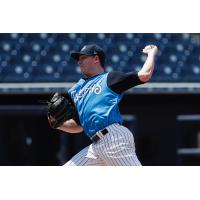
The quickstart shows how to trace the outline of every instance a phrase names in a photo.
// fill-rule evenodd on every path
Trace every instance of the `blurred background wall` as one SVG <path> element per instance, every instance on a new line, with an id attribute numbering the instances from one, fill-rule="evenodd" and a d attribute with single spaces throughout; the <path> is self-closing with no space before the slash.
<path id="1" fill-rule="evenodd" d="M 96 43 L 104 48 L 107 56 L 106 63 L 106 71 L 116 70 L 126 72 L 139 70 L 142 66 L 146 57 L 142 54 L 142 50 L 145 45 L 154 44 L 160 48 L 156 61 L 155 70 L 150 82 L 127 91 L 120 105 L 120 109 L 124 119 L 124 124 L 133 131 L 136 143 L 137 153 L 143 165 L 200 165 L 200 159 L 200 40 L 199 34 L 185 33 L 104 33 L 91 34 L 83 33 L 71 33 L 67 34 L 47 33 L 5 33 L 0 35 L 0 165 L 62 165 L 76 153 L 91 142 L 84 134 L 70 135 L 53 130 L 49 127 L 46 115 L 47 111 L 46 106 L 42 101 L 49 99 L 55 91 L 65 93 L 81 76 L 80 70 L 76 62 L 70 59 L 70 50 L 79 50 L 84 45 L 90 43 Z"/>

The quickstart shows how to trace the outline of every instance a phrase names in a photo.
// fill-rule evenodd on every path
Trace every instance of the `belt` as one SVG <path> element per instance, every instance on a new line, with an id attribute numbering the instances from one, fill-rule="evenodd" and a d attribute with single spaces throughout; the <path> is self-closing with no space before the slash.
<path id="1" fill-rule="evenodd" d="M 96 142 L 108 133 L 108 131 L 106 128 L 102 130 L 97 132 L 97 133 L 90 138 L 93 142 Z"/>

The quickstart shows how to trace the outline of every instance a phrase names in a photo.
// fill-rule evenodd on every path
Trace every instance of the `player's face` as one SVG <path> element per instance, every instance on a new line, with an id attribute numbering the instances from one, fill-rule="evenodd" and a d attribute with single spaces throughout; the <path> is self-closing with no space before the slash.
<path id="1" fill-rule="evenodd" d="M 89 71 L 90 72 L 92 68 L 93 66 L 94 68 L 95 61 L 95 57 L 93 56 L 81 55 L 79 58 L 78 65 L 79 63 L 80 68 L 82 73 L 87 75 Z"/>

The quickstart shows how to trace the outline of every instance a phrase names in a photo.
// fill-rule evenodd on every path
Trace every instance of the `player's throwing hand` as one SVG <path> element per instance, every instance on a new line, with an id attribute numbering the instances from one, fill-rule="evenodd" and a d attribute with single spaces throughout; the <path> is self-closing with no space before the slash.
<path id="1" fill-rule="evenodd" d="M 158 50 L 157 46 L 153 45 L 149 45 L 145 46 L 145 48 L 143 49 L 143 53 L 148 54 L 148 55 L 151 54 L 154 56 L 157 54 Z"/>

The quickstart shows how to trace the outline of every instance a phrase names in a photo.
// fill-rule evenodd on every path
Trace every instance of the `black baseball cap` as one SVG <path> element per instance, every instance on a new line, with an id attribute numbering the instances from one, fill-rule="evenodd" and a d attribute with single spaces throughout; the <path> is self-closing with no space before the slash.
<path id="1" fill-rule="evenodd" d="M 95 44 L 88 44 L 90 45 L 86 45 L 78 52 L 72 52 L 71 55 L 72 58 L 78 61 L 80 56 L 83 55 L 93 56 L 94 55 L 98 55 L 101 61 L 102 66 L 104 65 L 105 59 L 105 54 L 102 48 L 99 46 Z"/>

